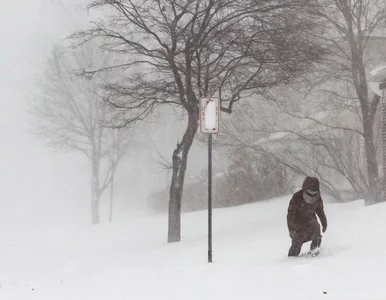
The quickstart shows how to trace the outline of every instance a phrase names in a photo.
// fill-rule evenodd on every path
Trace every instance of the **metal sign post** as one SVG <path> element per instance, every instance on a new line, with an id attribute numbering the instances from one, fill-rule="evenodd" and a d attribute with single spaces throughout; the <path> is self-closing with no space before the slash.
<path id="1" fill-rule="evenodd" d="M 200 130 L 202 134 L 208 134 L 208 262 L 212 264 L 212 257 L 213 259 L 212 250 L 212 135 L 219 133 L 219 122 L 220 102 L 218 98 L 212 97 L 202 97 L 200 100 Z"/>
<path id="2" fill-rule="evenodd" d="M 208 137 L 208 262 L 212 264 L 212 135 L 211 133 Z"/>

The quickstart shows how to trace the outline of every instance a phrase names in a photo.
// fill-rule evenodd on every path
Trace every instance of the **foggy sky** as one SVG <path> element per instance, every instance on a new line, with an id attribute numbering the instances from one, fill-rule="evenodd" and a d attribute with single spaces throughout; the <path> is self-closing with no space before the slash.
<path id="1" fill-rule="evenodd" d="M 84 22 L 88 22 L 86 12 L 79 8 L 79 1 L 23 0 L 25 1 L 0 1 L 0 35 L 1 39 L 0 56 L 0 124 L 1 128 L 0 167 L 1 195 L 0 224 L 9 221 L 9 216 L 13 216 L 12 226 L 17 226 L 22 224 L 31 225 L 45 219 L 55 222 L 61 218 L 69 221 L 82 218 L 87 222 L 89 202 L 88 201 L 89 181 L 86 161 L 81 159 L 75 154 L 68 154 L 56 153 L 31 135 L 28 111 L 29 101 L 36 101 L 38 93 L 37 83 L 43 75 L 52 47 L 61 41 Z M 62 213 L 67 210 L 72 213 Z M 2 218 L 3 213 L 7 218 Z"/>
<path id="2" fill-rule="evenodd" d="M 2 214 L 12 217 L 13 226 L 22 224 L 41 223 L 42 220 L 56 222 L 59 218 L 64 221 L 79 220 L 89 221 L 89 177 L 87 161 L 77 154 L 56 153 L 31 135 L 28 111 L 29 101 L 36 101 L 39 92 L 37 83 L 43 75 L 53 46 L 64 41 L 66 37 L 74 31 L 88 26 L 91 16 L 81 5 L 89 1 L 65 0 L 23 0 L 21 1 L 0 1 L 0 35 L 1 39 L 0 56 L 0 128 L 1 137 L 0 158 L 1 202 L 3 206 L 0 210 L 0 225 L 11 218 L 1 218 Z M 133 149 L 129 154 L 129 158 L 118 172 L 116 193 L 122 205 L 126 205 L 125 201 L 142 204 L 150 191 L 166 187 L 169 178 L 167 173 L 158 173 L 158 167 L 151 162 L 151 153 L 157 153 L 151 145 L 146 149 Z M 181 126 L 181 122 L 170 122 L 170 116 L 161 115 L 159 124 L 149 126 L 141 133 L 143 140 L 149 142 L 149 136 L 153 138 L 159 152 L 169 159 L 177 141 L 182 135 L 185 125 Z M 193 146 L 188 174 L 206 167 L 205 150 Z"/>

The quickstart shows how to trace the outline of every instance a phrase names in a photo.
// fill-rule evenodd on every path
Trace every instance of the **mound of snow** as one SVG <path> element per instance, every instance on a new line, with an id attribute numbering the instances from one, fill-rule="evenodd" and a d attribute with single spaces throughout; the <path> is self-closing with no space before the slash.
<path id="1" fill-rule="evenodd" d="M 213 264 L 206 263 L 207 239 L 207 212 L 196 212 L 182 215 L 183 242 L 174 244 L 166 244 L 167 215 L 122 216 L 116 223 L 91 226 L 41 227 L 21 232 L 1 228 L 0 253 L 0 299 L 37 300 L 64 300 L 179 299 L 224 299 L 284 299 L 289 300 L 314 299 L 365 300 L 386 299 L 386 282 L 383 276 L 386 265 L 386 240 L 382 231 L 385 227 L 386 204 L 367 207 L 360 201 L 344 204 L 325 204 L 329 225 L 323 238 L 323 253 L 317 258 L 306 257 L 286 258 L 290 242 L 286 227 L 286 214 L 289 197 L 233 208 L 214 210 L 214 221 Z M 306 252 L 310 244 L 305 244 L 301 252 Z"/>

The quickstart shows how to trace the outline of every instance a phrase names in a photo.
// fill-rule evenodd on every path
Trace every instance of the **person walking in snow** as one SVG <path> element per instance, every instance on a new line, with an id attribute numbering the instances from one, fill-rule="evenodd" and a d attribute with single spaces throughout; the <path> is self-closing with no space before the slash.
<path id="1" fill-rule="evenodd" d="M 302 189 L 295 193 L 290 201 L 287 216 L 287 225 L 292 243 L 287 256 L 298 256 L 304 243 L 311 241 L 310 251 L 309 254 L 314 255 L 318 255 L 322 239 L 320 226 L 317 220 L 316 215 L 319 217 L 322 227 L 323 234 L 327 228 L 327 219 L 324 210 L 323 201 L 320 194 L 319 181 L 316 177 L 306 177 L 302 185 Z"/>

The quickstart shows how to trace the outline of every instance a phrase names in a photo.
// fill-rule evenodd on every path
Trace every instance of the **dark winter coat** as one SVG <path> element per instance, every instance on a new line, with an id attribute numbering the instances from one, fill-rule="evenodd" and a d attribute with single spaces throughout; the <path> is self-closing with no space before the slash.
<path id="1" fill-rule="evenodd" d="M 303 194 L 306 189 L 313 188 L 319 188 L 319 179 L 312 177 L 307 177 L 304 181 L 303 185 L 301 190 L 295 193 L 290 201 L 288 209 L 287 218 L 287 224 L 289 232 L 295 232 L 297 237 L 303 241 L 300 242 L 305 242 L 313 238 L 311 237 L 316 234 L 318 230 L 320 235 L 320 227 L 316 217 L 316 214 L 319 218 L 324 231 L 327 227 L 327 219 L 324 210 L 323 201 L 319 191 L 317 202 L 312 204 L 308 204 L 303 198 Z"/>

